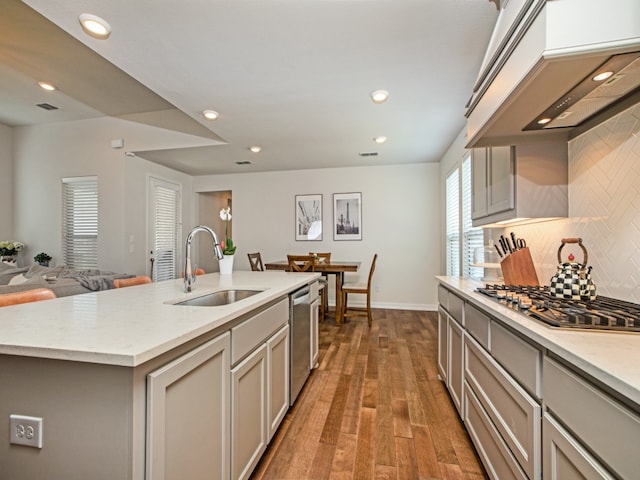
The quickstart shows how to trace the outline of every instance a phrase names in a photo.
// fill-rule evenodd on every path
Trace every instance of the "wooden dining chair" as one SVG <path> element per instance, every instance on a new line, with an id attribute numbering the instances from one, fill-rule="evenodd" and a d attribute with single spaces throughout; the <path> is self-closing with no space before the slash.
<path id="1" fill-rule="evenodd" d="M 331 252 L 310 252 L 309 255 L 313 255 L 317 264 L 320 263 L 324 263 L 329 264 L 331 260 Z M 328 293 L 328 274 L 323 272 L 320 281 L 320 286 L 325 289 L 325 292 Z M 322 303 L 323 319 L 324 317 L 324 313 L 328 313 L 328 295 L 322 295 Z"/>
<path id="2" fill-rule="evenodd" d="M 316 259 L 314 255 L 287 255 L 289 267 L 287 271 L 294 272 L 302 272 L 315 271 Z M 320 281 L 319 290 L 321 302 L 320 315 L 320 320 L 324 322 L 325 307 L 327 300 L 327 292 L 326 283 L 324 284 Z"/>
<path id="3" fill-rule="evenodd" d="M 368 277 L 368 280 L 366 284 L 360 283 L 344 283 L 342 287 L 342 307 L 341 318 L 343 321 L 345 317 L 360 316 L 367 316 L 369 326 L 372 326 L 371 298 L 371 285 L 378 254 L 375 254 L 372 261 Z M 349 294 L 359 294 L 366 295 L 366 307 L 349 307 L 347 302 Z"/>
<path id="4" fill-rule="evenodd" d="M 247 254 L 248 256 L 252 272 L 253 271 L 264 271 L 264 268 L 260 253 L 258 252 L 256 253 L 249 253 Z"/>
<path id="5" fill-rule="evenodd" d="M 114 281 L 114 288 L 120 288 L 132 286 L 152 283 L 151 277 L 146 276 L 136 276 L 136 277 L 116 279 Z"/>
<path id="6" fill-rule="evenodd" d="M 20 292 L 0 294 L 0 307 L 33 302 L 57 298 L 55 294 L 51 289 L 45 288 L 37 288 L 31 290 Z"/>
<path id="7" fill-rule="evenodd" d="M 288 263 L 288 271 L 293 272 L 305 272 L 314 271 L 315 259 L 313 255 L 287 255 Z"/>

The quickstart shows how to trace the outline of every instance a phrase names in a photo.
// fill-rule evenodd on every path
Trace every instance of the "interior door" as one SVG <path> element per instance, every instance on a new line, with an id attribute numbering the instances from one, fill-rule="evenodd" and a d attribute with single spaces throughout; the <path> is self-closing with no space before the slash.
<path id="1" fill-rule="evenodd" d="M 154 282 L 176 278 L 182 273 L 179 267 L 181 228 L 181 185 L 150 177 L 149 200 L 150 211 L 149 215 L 150 275 Z"/>

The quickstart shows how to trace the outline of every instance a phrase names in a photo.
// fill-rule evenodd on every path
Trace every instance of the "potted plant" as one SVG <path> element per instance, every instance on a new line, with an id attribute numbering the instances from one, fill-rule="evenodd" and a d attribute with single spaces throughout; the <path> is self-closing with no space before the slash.
<path id="1" fill-rule="evenodd" d="M 46 267 L 48 267 L 50 262 L 52 258 L 51 256 L 44 252 L 42 252 L 34 256 L 34 261 L 35 261 L 40 265 Z"/>
<path id="2" fill-rule="evenodd" d="M 233 240 L 229 237 L 228 230 L 229 223 L 232 218 L 231 211 L 231 207 L 221 209 L 220 213 L 220 217 L 225 223 L 225 239 L 222 243 L 223 254 L 225 258 L 219 261 L 220 269 L 220 274 L 231 274 L 233 267 L 233 257 L 236 251 L 236 247 L 233 242 Z"/>

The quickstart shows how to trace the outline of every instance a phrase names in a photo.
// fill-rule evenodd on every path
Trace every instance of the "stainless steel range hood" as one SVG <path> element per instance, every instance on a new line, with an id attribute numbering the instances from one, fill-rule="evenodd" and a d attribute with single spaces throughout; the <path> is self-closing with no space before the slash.
<path id="1" fill-rule="evenodd" d="M 546 140 L 568 140 L 625 108 L 640 101 L 640 11 L 633 0 L 611 0 L 605 8 L 596 0 L 510 0 L 506 8 L 501 11 L 490 47 L 466 111 L 468 147 L 521 144 Z M 593 80 L 596 75 L 606 71 L 614 72 L 609 78 L 598 82 Z"/>

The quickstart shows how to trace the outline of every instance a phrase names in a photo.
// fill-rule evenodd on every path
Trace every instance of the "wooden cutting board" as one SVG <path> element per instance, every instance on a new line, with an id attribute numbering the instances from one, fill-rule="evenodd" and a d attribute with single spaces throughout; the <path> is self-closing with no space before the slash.
<path id="1" fill-rule="evenodd" d="M 539 282 L 531 256 L 529 248 L 525 247 L 517 250 L 509 255 L 501 261 L 501 267 L 505 285 L 512 286 L 539 286 Z"/>

